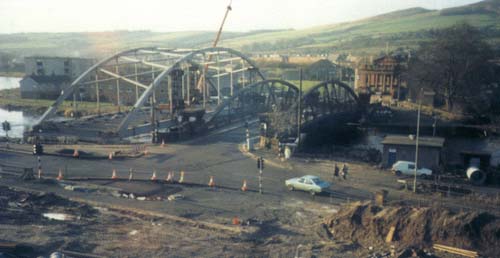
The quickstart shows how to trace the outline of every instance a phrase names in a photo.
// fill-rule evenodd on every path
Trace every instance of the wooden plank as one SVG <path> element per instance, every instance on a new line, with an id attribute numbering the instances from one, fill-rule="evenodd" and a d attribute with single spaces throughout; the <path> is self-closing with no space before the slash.
<path id="1" fill-rule="evenodd" d="M 390 243 L 392 242 L 396 227 L 395 226 L 391 226 L 391 227 L 386 237 L 386 243 Z"/>
<path id="2" fill-rule="evenodd" d="M 474 251 L 467 250 L 453 247 L 438 244 L 434 244 L 433 247 L 437 250 L 446 252 L 459 255 L 466 257 L 474 258 L 479 257 L 478 253 Z"/>

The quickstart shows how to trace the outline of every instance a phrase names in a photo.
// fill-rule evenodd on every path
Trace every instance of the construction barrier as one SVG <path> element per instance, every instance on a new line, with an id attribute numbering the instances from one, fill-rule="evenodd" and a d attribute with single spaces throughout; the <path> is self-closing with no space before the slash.
<path id="1" fill-rule="evenodd" d="M 214 177 L 212 176 L 210 176 L 210 179 L 208 185 L 210 187 L 215 187 Z"/>
<path id="2" fill-rule="evenodd" d="M 248 190 L 247 183 L 247 181 L 245 180 L 243 180 L 243 184 L 241 188 L 241 192 L 242 191 L 244 192 Z"/>
<path id="3" fill-rule="evenodd" d="M 111 179 L 115 180 L 119 177 L 117 177 L 116 169 L 113 169 Z"/>
<path id="4" fill-rule="evenodd" d="M 56 179 L 60 181 L 61 180 L 63 180 L 63 174 L 61 169 L 59 169 L 59 173 Z"/>
<path id="5" fill-rule="evenodd" d="M 184 181 L 184 171 L 181 171 L 180 173 L 180 177 L 178 182 L 181 183 L 185 182 Z"/>
<path id="6" fill-rule="evenodd" d="M 166 180 L 168 183 L 172 183 L 173 181 L 173 172 L 168 172 L 168 174 Z"/>

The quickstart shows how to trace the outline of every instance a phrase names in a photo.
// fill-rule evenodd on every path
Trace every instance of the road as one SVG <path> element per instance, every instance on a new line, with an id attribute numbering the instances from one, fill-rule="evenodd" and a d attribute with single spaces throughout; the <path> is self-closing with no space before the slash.
<path id="1" fill-rule="evenodd" d="M 294 206 L 302 203 L 323 204 L 339 204 L 347 199 L 367 199 L 372 197 L 370 192 L 346 186 L 336 185 L 330 193 L 312 197 L 306 192 L 289 192 L 283 184 L 286 179 L 307 174 L 314 174 L 314 171 L 302 171 L 277 167 L 266 164 L 263 176 L 263 194 L 258 194 L 258 173 L 256 161 L 250 158 L 239 151 L 238 146 L 245 138 L 245 128 L 236 129 L 198 138 L 185 143 L 175 144 L 167 144 L 164 149 L 158 146 L 150 149 L 150 154 L 139 158 L 104 160 L 91 160 L 68 158 L 53 156 L 41 156 L 44 176 L 56 178 L 59 168 L 66 172 L 64 177 L 111 177 L 112 171 L 116 169 L 118 177 L 127 179 L 130 168 L 134 169 L 134 179 L 149 179 L 154 169 L 159 180 L 164 180 L 168 172 L 173 171 L 177 180 L 181 170 L 185 172 L 185 182 L 192 183 L 196 185 L 165 185 L 166 192 L 175 192 L 184 195 L 185 199 L 172 205 L 165 205 L 165 202 L 141 202 L 108 196 L 85 194 L 85 198 L 114 202 L 155 210 L 168 212 L 175 215 L 208 219 L 213 219 L 213 216 L 229 218 L 233 216 L 238 216 L 248 218 L 265 218 L 269 207 L 281 207 L 289 205 Z M 36 157 L 32 155 L 12 153 L 0 153 L 0 160 L 22 165 L 37 167 Z M 76 193 L 42 185 L 29 186 L 29 187 L 49 190 L 59 192 L 66 195 L 83 195 Z M 212 189 L 207 186 L 210 176 L 214 176 L 216 187 Z M 245 192 L 240 191 L 243 180 L 247 181 L 249 191 Z M 109 186 L 122 186 L 124 183 L 108 183 Z M 252 135 L 257 132 L 257 128 L 251 128 Z"/>

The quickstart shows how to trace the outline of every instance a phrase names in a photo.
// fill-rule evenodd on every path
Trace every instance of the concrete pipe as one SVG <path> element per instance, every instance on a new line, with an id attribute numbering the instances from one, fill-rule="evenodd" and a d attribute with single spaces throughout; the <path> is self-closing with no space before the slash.
<path id="1" fill-rule="evenodd" d="M 479 168 L 475 167 L 469 167 L 466 173 L 468 178 L 473 184 L 477 185 L 481 185 L 485 182 L 486 178 L 486 173 L 480 170 Z"/>

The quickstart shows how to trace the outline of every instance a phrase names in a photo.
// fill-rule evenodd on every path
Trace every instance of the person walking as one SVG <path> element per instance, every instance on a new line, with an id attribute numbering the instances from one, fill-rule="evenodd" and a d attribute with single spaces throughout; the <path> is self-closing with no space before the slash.
<path id="1" fill-rule="evenodd" d="M 340 169 L 337 164 L 336 162 L 334 165 L 334 174 L 333 179 L 335 179 L 333 180 L 338 179 L 339 175 Z"/>
<path id="2" fill-rule="evenodd" d="M 348 167 L 344 162 L 342 169 L 342 176 L 345 181 L 347 178 L 348 171 Z"/>

